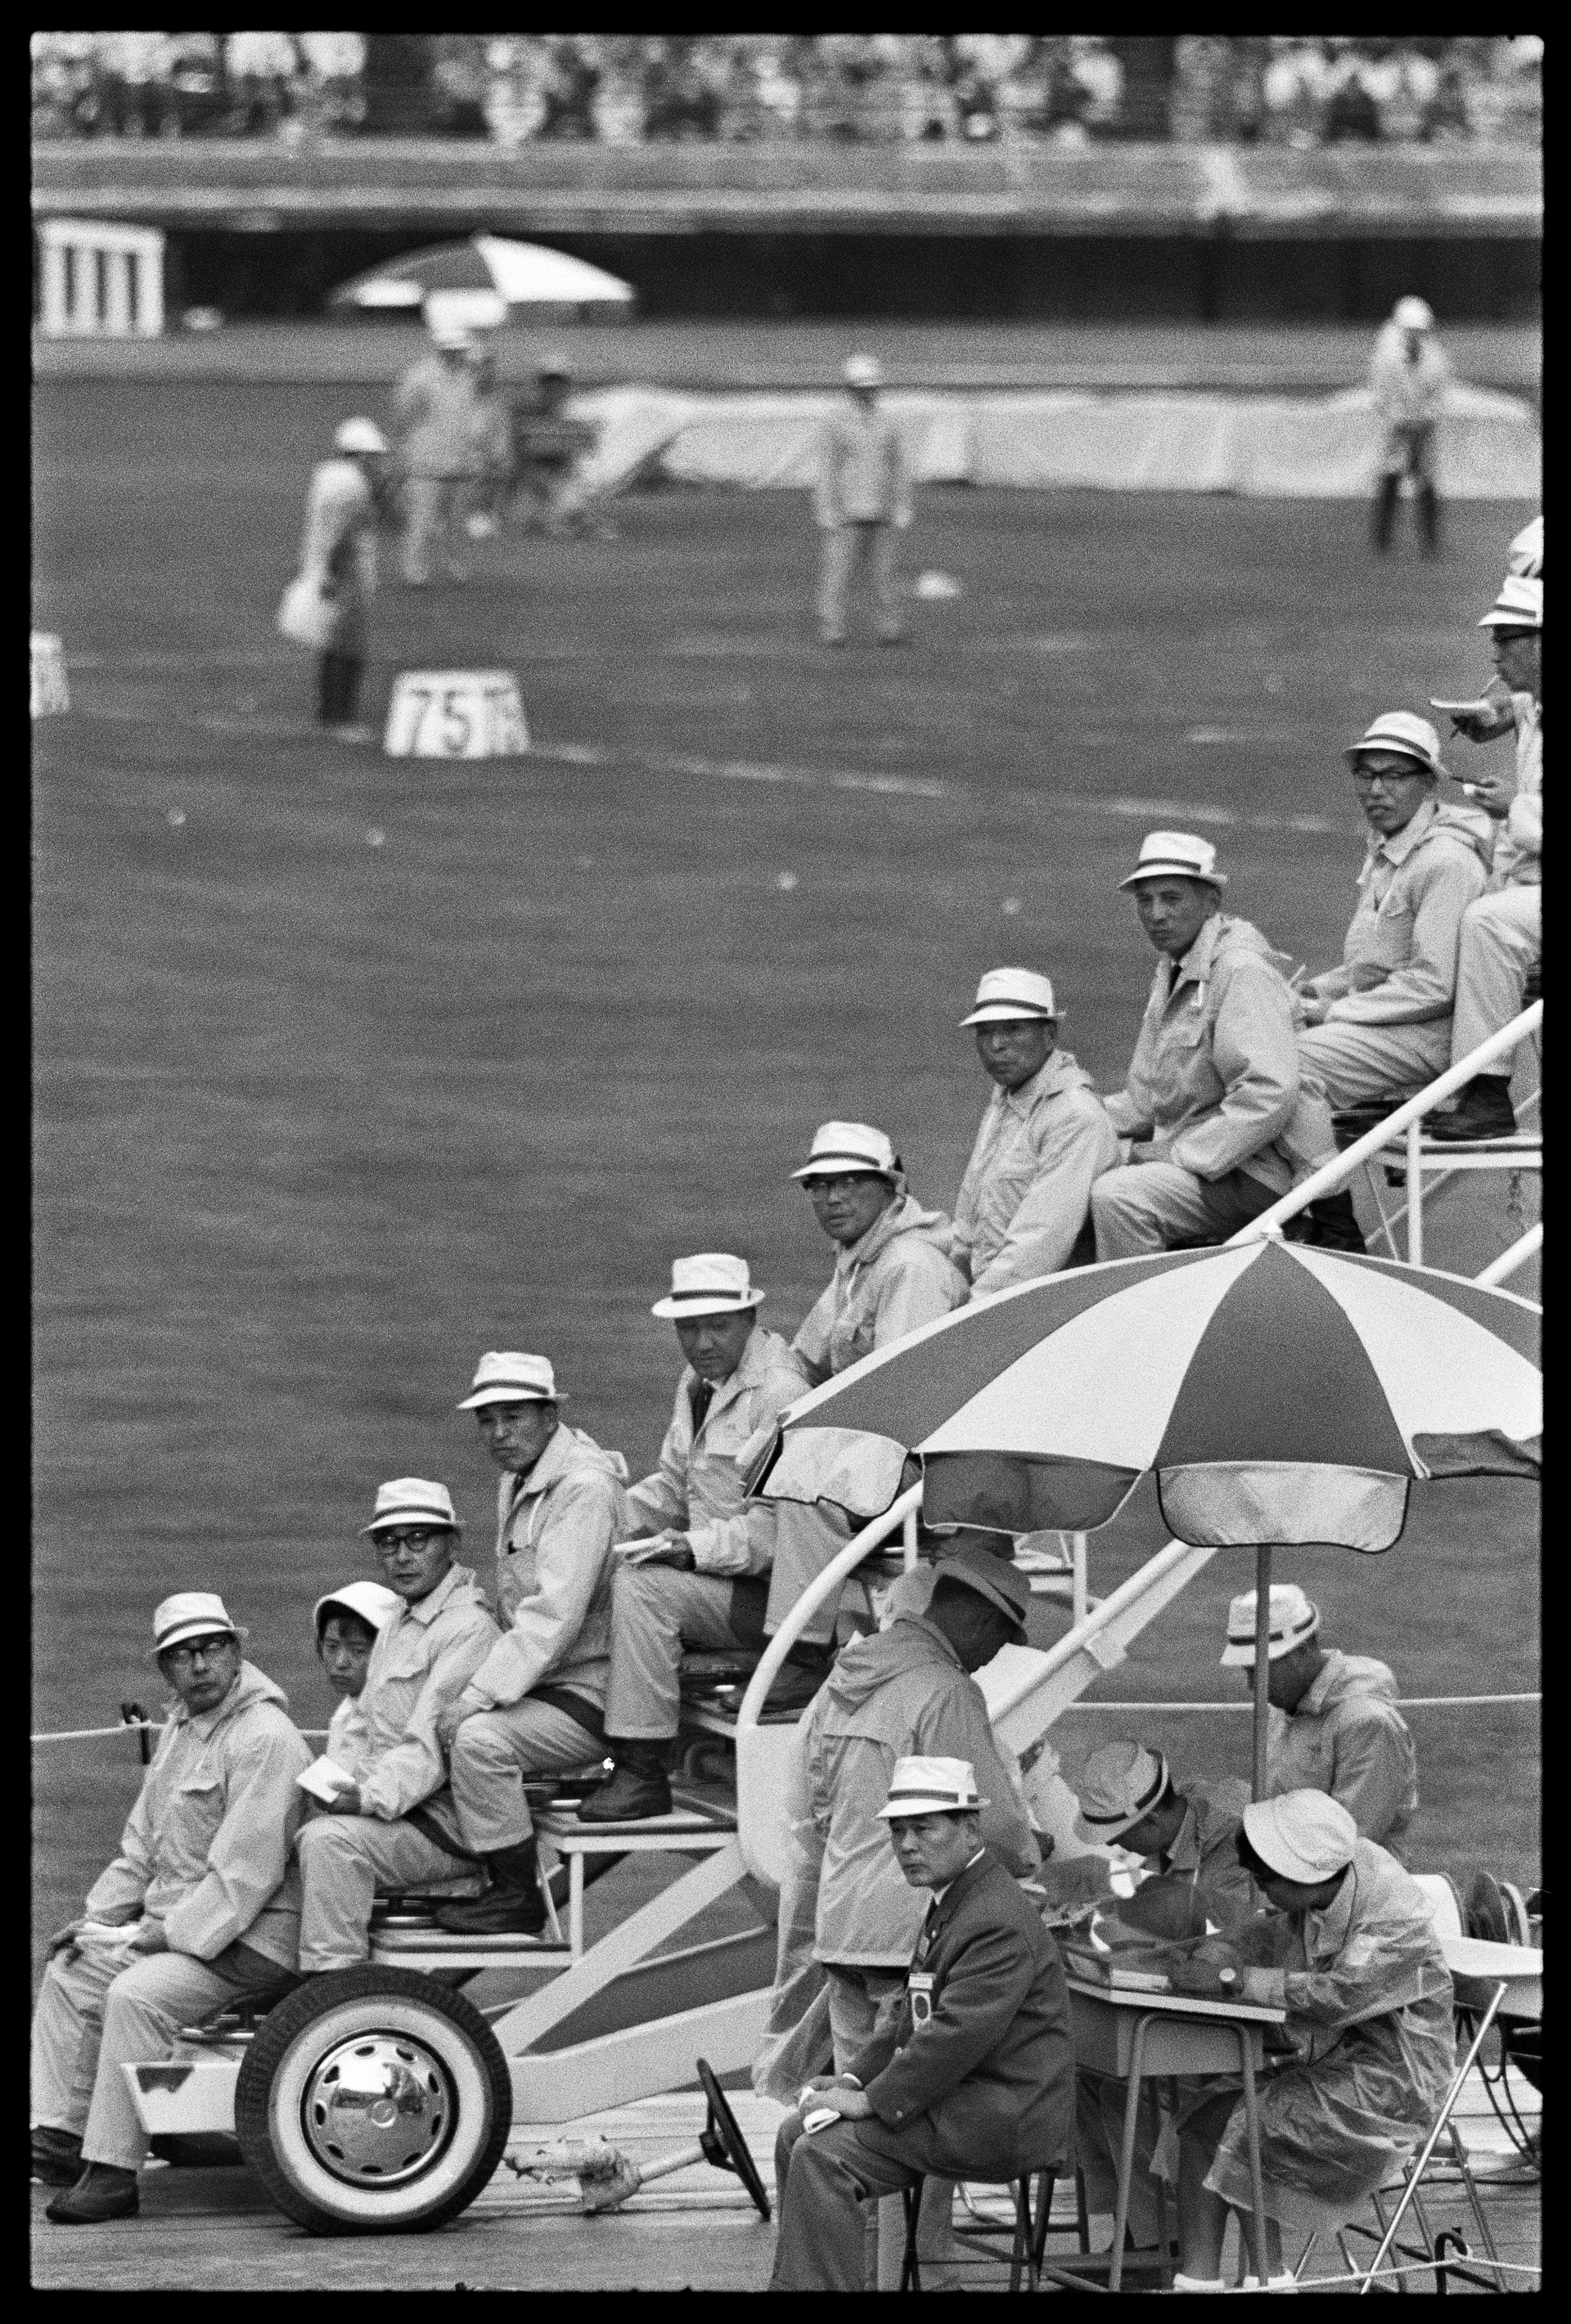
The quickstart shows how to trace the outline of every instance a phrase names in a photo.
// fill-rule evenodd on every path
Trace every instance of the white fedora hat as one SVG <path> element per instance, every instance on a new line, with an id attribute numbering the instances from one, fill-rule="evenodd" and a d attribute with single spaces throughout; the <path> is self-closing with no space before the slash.
<path id="1" fill-rule="evenodd" d="M 1243 1829 L 1250 1846 L 1262 1860 L 1283 1877 L 1308 1885 L 1319 1884 L 1342 1872 L 1353 1859 L 1358 1835 L 1356 1821 L 1345 1805 L 1326 1793 L 1314 1789 L 1300 1789 L 1246 1806 L 1243 1812 Z"/>
<path id="2" fill-rule="evenodd" d="M 1226 877 L 1216 870 L 1216 850 L 1213 844 L 1193 834 L 1160 830 L 1147 835 L 1141 843 L 1136 870 L 1118 883 L 1121 889 L 1131 888 L 1148 879 L 1163 876 L 1179 876 L 1203 881 L 1219 890 L 1226 885 Z"/>
<path id="3" fill-rule="evenodd" d="M 1529 521 L 1511 540 L 1508 558 L 1508 574 L 1517 577 L 1542 578 L 1544 559 L 1544 520 L 1541 514 Z"/>
<path id="4" fill-rule="evenodd" d="M 1393 310 L 1393 319 L 1403 330 L 1428 331 L 1434 327 L 1436 318 L 1432 308 L 1421 297 L 1408 295 L 1399 300 Z"/>
<path id="5" fill-rule="evenodd" d="M 741 1312 L 760 1306 L 765 1294 L 751 1286 L 747 1260 L 727 1253 L 700 1253 L 673 1260 L 670 1294 L 653 1304 L 651 1312 L 659 1318 L 679 1321 L 704 1315 Z"/>
<path id="6" fill-rule="evenodd" d="M 991 1803 L 978 1794 L 972 1763 L 960 1758 L 910 1755 L 896 1760 L 886 1803 L 877 1813 L 877 1818 L 887 1821 L 934 1812 L 952 1812 L 978 1810 Z"/>
<path id="7" fill-rule="evenodd" d="M 1079 1810 L 1075 1831 L 1078 1839 L 1108 1845 L 1143 1819 L 1159 1803 L 1169 1784 L 1169 1768 L 1163 1754 L 1129 1739 L 1116 1739 L 1098 1747 L 1087 1757 L 1078 1783 Z"/>
<path id="8" fill-rule="evenodd" d="M 1479 627 L 1541 630 L 1543 625 L 1544 586 L 1542 578 L 1512 574 L 1504 580 L 1495 603 L 1479 622 Z"/>
<path id="9" fill-rule="evenodd" d="M 988 1022 L 1016 1021 L 1030 1018 L 1056 1023 L 1058 1013 L 1052 984 L 1046 975 L 1020 967 L 1003 967 L 985 973 L 980 981 L 971 1013 L 960 1021 L 962 1028 Z"/>
<path id="10" fill-rule="evenodd" d="M 404 1602 L 396 1593 L 374 1581 L 356 1580 L 319 1599 L 313 1610 L 314 1628 L 319 1641 L 328 1614 L 334 1608 L 350 1612 L 377 1634 L 387 1620 Z"/>
<path id="11" fill-rule="evenodd" d="M 553 1366 L 546 1358 L 519 1351 L 486 1351 L 479 1360 L 469 1394 L 456 1408 L 466 1411 L 494 1404 L 534 1401 L 561 1402 L 567 1400 L 555 1384 Z"/>
<path id="12" fill-rule="evenodd" d="M 442 1483 L 414 1477 L 404 1477 L 384 1482 L 378 1487 L 373 1519 L 361 1532 L 371 1536 L 396 1526 L 417 1525 L 462 1531 L 462 1522 L 456 1514 L 448 1489 Z"/>
<path id="13" fill-rule="evenodd" d="M 346 453 L 386 453 L 390 448 L 387 439 L 376 423 L 368 418 L 358 416 L 345 420 L 336 429 L 333 441 L 336 448 Z"/>
<path id="14" fill-rule="evenodd" d="M 890 1139 L 883 1130 L 864 1123 L 833 1120 L 824 1123 L 815 1131 L 807 1164 L 790 1174 L 799 1181 L 862 1173 L 881 1176 L 892 1181 L 899 1177 L 901 1167 Z"/>
<path id="15" fill-rule="evenodd" d="M 1297 1584 L 1272 1585 L 1270 1591 L 1270 1625 L 1268 1659 L 1273 1661 L 1288 1655 L 1318 1632 L 1321 1614 Z M 1222 1667 L 1253 1667 L 1255 1655 L 1256 1592 L 1251 1591 L 1234 1597 L 1229 1607 L 1226 1646 L 1219 1661 Z"/>
<path id="16" fill-rule="evenodd" d="M 1437 730 L 1431 723 L 1416 714 L 1398 711 L 1380 715 L 1358 741 L 1345 747 L 1344 754 L 1353 765 L 1366 752 L 1382 751 L 1398 753 L 1416 761 L 1423 770 L 1437 779 L 1449 773 L 1440 757 L 1440 740 Z"/>
<path id="17" fill-rule="evenodd" d="M 190 1637 L 226 1633 L 242 1641 L 247 1634 L 229 1617 L 221 1596 L 215 1592 L 189 1591 L 172 1594 L 159 1604 L 153 1617 L 154 1657 Z"/>

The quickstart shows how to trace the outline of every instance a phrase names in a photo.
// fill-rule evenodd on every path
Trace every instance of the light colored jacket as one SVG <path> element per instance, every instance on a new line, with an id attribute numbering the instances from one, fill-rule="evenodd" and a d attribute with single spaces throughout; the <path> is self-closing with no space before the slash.
<path id="1" fill-rule="evenodd" d="M 359 1698 L 343 1697 L 332 1712 L 322 1753 L 357 1782 L 369 1763 L 371 1746 L 368 1726 Z"/>
<path id="2" fill-rule="evenodd" d="M 925 1619 L 900 1617 L 888 1628 L 846 1646 L 808 1712 L 797 1754 L 798 1792 L 790 1805 L 799 1844 L 818 1864 L 814 1955 L 821 1962 L 903 1969 L 910 1961 L 929 1898 L 905 1882 L 877 1812 L 886 1802 L 896 1759 L 912 1754 L 960 1757 L 971 1761 L 984 1798 L 981 1840 L 1012 1874 L 1027 1876 L 1041 1860 L 1022 1798 L 994 1743 L 984 1696 L 940 1629 Z"/>
<path id="3" fill-rule="evenodd" d="M 1015 1092 L 995 1087 L 983 1116 L 956 1205 L 953 1248 L 956 1262 L 968 1274 L 973 1298 L 1065 1268 L 1089 1217 L 1091 1188 L 1096 1178 L 1118 1165 L 1117 1135 L 1089 1076 L 1068 1052 L 1055 1050 L 1034 1076 Z"/>
<path id="4" fill-rule="evenodd" d="M 403 1601 L 384 1625 L 373 1647 L 360 1703 L 366 1725 L 369 1770 L 359 1783 L 363 1812 L 381 1821 L 395 1821 L 440 1791 L 447 1779 L 443 1755 L 436 1735 L 436 1718 L 444 1706 L 457 1697 L 497 1642 L 498 1631 L 473 1570 L 455 1563 L 434 1590 L 412 1605 Z"/>
<path id="5" fill-rule="evenodd" d="M 407 474 L 447 479 L 480 475 L 485 467 L 486 421 L 467 365 L 450 365 L 434 352 L 415 363 L 402 375 L 394 394 L 395 426 L 400 435 L 402 466 Z"/>
<path id="6" fill-rule="evenodd" d="M 1452 368 L 1432 335 L 1426 334 L 1420 341 L 1416 361 L 1409 358 L 1406 334 L 1393 321 L 1388 321 L 1378 334 L 1371 362 L 1369 385 L 1376 412 L 1390 426 L 1413 426 L 1433 422 L 1442 416 Z"/>
<path id="7" fill-rule="evenodd" d="M 1449 1016 L 1454 1009 L 1461 921 L 1467 908 L 1483 890 L 1488 874 L 1491 838 L 1478 828 L 1477 814 L 1441 806 L 1429 797 L 1400 831 L 1383 838 L 1372 831 L 1358 882 L 1358 903 L 1345 937 L 1342 964 L 1310 980 L 1307 989 L 1329 1001 L 1326 1021 L 1387 1024 L 1424 1022 Z"/>
<path id="8" fill-rule="evenodd" d="M 1542 706 L 1530 694 L 1518 693 L 1510 697 L 1516 733 L 1516 792 L 1502 825 L 1498 825 L 1489 887 L 1497 890 L 1514 885 L 1539 885 L 1541 881 L 1542 801 Z"/>
<path id="9" fill-rule="evenodd" d="M 216 1710 L 195 1717 L 175 1702 L 123 1833 L 118 1854 L 87 1895 L 88 1915 L 122 1923 L 141 1913 L 162 1924 L 170 1950 L 210 1960 L 237 1941 L 292 1969 L 298 1961 L 299 1880 L 289 1856 L 306 1800 L 296 1781 L 314 1756 L 287 1715 L 288 1698 L 262 1671 L 244 1660 L 235 1683 Z"/>
<path id="10" fill-rule="evenodd" d="M 1271 1709 L 1268 1727 L 1268 1797 L 1303 1787 L 1321 1790 L 1338 1799 L 1354 1818 L 1361 1834 L 1403 1859 L 1408 1830 L 1418 1804 L 1415 1748 L 1411 1733 L 1395 1705 L 1397 1685 L 1391 1669 L 1379 1660 L 1330 1650 L 1320 1672 L 1291 1714 Z"/>
<path id="11" fill-rule="evenodd" d="M 1187 1804 L 1185 1818 L 1166 1857 L 1156 1860 L 1160 1875 L 1181 1879 L 1198 1892 L 1212 1917 L 1224 1929 L 1255 1916 L 1261 1904 L 1252 1879 L 1238 1860 L 1235 1843 L 1249 1797 L 1248 1786 L 1231 1778 L 1213 1782 L 1189 1777 L 1177 1780 Z"/>
<path id="12" fill-rule="evenodd" d="M 876 521 L 908 527 L 912 512 L 910 482 L 898 429 L 882 406 L 866 411 L 849 399 L 821 425 L 818 447 L 818 467 L 814 493 L 816 520 L 825 529 L 853 522 Z"/>
<path id="13" fill-rule="evenodd" d="M 559 1424 L 536 1463 L 524 1476 L 505 1475 L 499 1480 L 496 1609 L 503 1634 L 464 1689 L 464 1702 L 477 1711 L 516 1702 L 545 1681 L 605 1707 L 610 1658 L 612 1545 L 625 1530 L 627 1467 L 620 1452 L 605 1450 L 584 1432 Z"/>
<path id="14" fill-rule="evenodd" d="M 944 1213 L 925 1210 L 908 1194 L 900 1194 L 855 1245 L 838 1249 L 832 1279 L 795 1335 L 790 1351 L 808 1386 L 818 1386 L 866 1355 L 965 1303 L 966 1280 L 949 1258 L 950 1225 Z"/>
<path id="15" fill-rule="evenodd" d="M 375 508 L 370 484 L 357 464 L 350 458 L 335 456 L 319 463 L 313 471 L 309 490 L 300 557 L 300 570 L 322 586 L 337 589 L 349 587 L 368 595 L 376 586 Z"/>
<path id="16" fill-rule="evenodd" d="M 1107 1113 L 1120 1135 L 1150 1128 L 1152 1139 L 1132 1148 L 1132 1162 L 1168 1161 L 1206 1181 L 1242 1169 L 1279 1195 L 1293 1182 L 1294 1165 L 1277 1146 L 1298 1105 L 1299 1073 L 1292 997 L 1281 972 L 1282 958 L 1249 921 L 1218 914 L 1209 918 L 1181 962 L 1159 959 L 1124 1091 L 1106 1099 Z"/>
<path id="17" fill-rule="evenodd" d="M 762 1447 L 785 1408 L 803 1394 L 802 1377 L 781 1335 L 755 1323 L 736 1370 L 717 1387 L 695 1439 L 689 1390 L 698 1383 L 692 1367 L 684 1367 L 656 1470 L 627 1492 L 628 1514 L 635 1535 L 669 1527 L 687 1532 L 698 1572 L 730 1576 L 762 1573 L 772 1568 L 774 1553 L 775 1508 L 769 1501 L 747 1502 L 742 1480 L 751 1459 Z"/>

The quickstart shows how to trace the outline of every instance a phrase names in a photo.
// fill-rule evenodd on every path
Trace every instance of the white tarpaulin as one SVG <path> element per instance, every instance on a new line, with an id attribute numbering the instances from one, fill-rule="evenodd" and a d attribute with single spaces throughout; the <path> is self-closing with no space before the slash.
<path id="1" fill-rule="evenodd" d="M 1371 490 L 1380 435 L 1364 390 L 1324 398 L 1239 397 L 1208 394 L 1061 392 L 971 393 L 911 391 L 886 396 L 917 482 L 1015 486 L 1237 493 L 1259 496 L 1360 499 Z M 584 479 L 594 490 L 615 491 L 652 463 L 674 482 L 743 487 L 808 489 L 813 480 L 818 425 L 838 400 L 832 392 L 698 395 L 625 386 L 578 397 L 572 408 L 598 425 L 601 437 Z M 1443 497 L 1538 500 L 1540 491 L 1540 438 L 1532 409 L 1520 399 L 1457 383 L 1438 429 L 1437 479 Z"/>

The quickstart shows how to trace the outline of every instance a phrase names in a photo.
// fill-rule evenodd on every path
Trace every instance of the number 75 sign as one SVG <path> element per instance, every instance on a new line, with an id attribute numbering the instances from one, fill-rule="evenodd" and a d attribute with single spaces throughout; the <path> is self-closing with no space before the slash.
<path id="1" fill-rule="evenodd" d="M 386 755 L 458 759 L 509 757 L 528 752 L 529 738 L 516 677 L 505 669 L 472 671 L 416 671 L 401 673 L 393 684 L 383 744 Z"/>

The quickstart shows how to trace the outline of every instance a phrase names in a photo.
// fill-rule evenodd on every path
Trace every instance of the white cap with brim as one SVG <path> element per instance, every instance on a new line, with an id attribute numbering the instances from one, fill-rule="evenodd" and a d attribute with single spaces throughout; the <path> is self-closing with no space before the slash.
<path id="1" fill-rule="evenodd" d="M 885 1806 L 876 1812 L 877 1820 L 889 1821 L 931 1813 L 951 1813 L 977 1811 L 992 1803 L 978 1794 L 972 1763 L 963 1759 L 940 1757 L 908 1756 L 897 1758 Z"/>
<path id="2" fill-rule="evenodd" d="M 1359 741 L 1345 747 L 1344 755 L 1354 766 L 1363 753 L 1381 751 L 1400 754 L 1416 761 L 1422 770 L 1437 779 L 1449 773 L 1440 756 L 1440 743 L 1437 731 L 1428 720 L 1410 713 L 1398 711 L 1383 714 L 1375 719 Z"/>
<path id="3" fill-rule="evenodd" d="M 798 1181 L 856 1174 L 876 1175 L 893 1181 L 901 1175 L 901 1166 L 891 1141 L 883 1130 L 865 1123 L 834 1120 L 820 1125 L 814 1134 L 807 1164 L 790 1174 Z"/>
<path id="4" fill-rule="evenodd" d="M 1077 1838 L 1096 1844 L 1109 1845 L 1143 1819 L 1160 1802 L 1169 1784 L 1169 1769 L 1163 1754 L 1132 1740 L 1120 1738 L 1100 1746 L 1087 1757 L 1078 1783 L 1079 1810 L 1076 1824 Z"/>
<path id="5" fill-rule="evenodd" d="M 962 1029 L 981 1024 L 1030 1019 L 1056 1023 L 1058 1016 L 1051 981 L 1044 974 L 1017 967 L 1005 967 L 985 973 L 980 981 L 971 1013 L 960 1021 Z"/>
<path id="6" fill-rule="evenodd" d="M 1504 580 L 1495 603 L 1477 624 L 1482 628 L 1511 628 L 1541 631 L 1543 625 L 1544 580 L 1522 575 L 1511 575 Z"/>
<path id="7" fill-rule="evenodd" d="M 651 1312 L 657 1317 L 679 1322 L 706 1315 L 743 1312 L 759 1307 L 766 1295 L 751 1285 L 747 1260 L 727 1253 L 701 1253 L 676 1259 L 673 1264 L 670 1295 L 653 1304 Z"/>
<path id="8" fill-rule="evenodd" d="M 1434 327 L 1436 318 L 1432 309 L 1423 298 L 1409 295 L 1399 300 L 1393 310 L 1393 319 L 1403 330 L 1428 331 Z"/>
<path id="9" fill-rule="evenodd" d="M 525 1351 L 488 1351 L 480 1358 L 470 1392 L 457 1409 L 472 1410 L 495 1404 L 539 1401 L 559 1403 L 566 1400 L 555 1384 L 553 1365 L 546 1359 Z"/>
<path id="10" fill-rule="evenodd" d="M 884 371 L 877 357 L 859 353 L 848 357 L 844 365 L 843 375 L 847 384 L 854 387 L 877 388 L 884 384 Z"/>
<path id="11" fill-rule="evenodd" d="M 221 1596 L 214 1592 L 190 1591 L 172 1594 L 159 1604 L 153 1616 L 154 1658 L 179 1644 L 192 1637 L 224 1633 L 242 1641 L 247 1634 L 229 1617 Z"/>
<path id="12" fill-rule="evenodd" d="M 1151 832 L 1142 840 L 1136 870 L 1118 883 L 1121 889 L 1129 889 L 1152 878 L 1176 876 L 1198 881 L 1220 890 L 1226 883 L 1226 876 L 1217 872 L 1215 845 L 1193 834 L 1167 831 Z"/>
<path id="13" fill-rule="evenodd" d="M 356 416 L 344 420 L 335 431 L 334 443 L 336 449 L 349 454 L 385 454 L 390 448 L 387 439 L 376 423 L 365 417 Z"/>
<path id="14" fill-rule="evenodd" d="M 1246 1805 L 1242 1815 L 1245 1837 L 1257 1856 L 1281 1877 L 1306 1885 L 1317 1885 L 1338 1876 L 1353 1860 L 1359 1831 L 1354 1817 L 1340 1801 L 1319 1790 L 1301 1789 Z"/>
<path id="15" fill-rule="evenodd" d="M 319 1639 L 329 1612 L 337 1609 L 354 1615 L 377 1634 L 403 1602 L 397 1593 L 374 1582 L 356 1580 L 319 1600 L 313 1610 L 314 1628 Z"/>
<path id="16" fill-rule="evenodd" d="M 1270 1628 L 1268 1659 L 1273 1662 L 1296 1649 L 1318 1632 L 1320 1613 L 1297 1584 L 1272 1585 L 1270 1591 Z M 1220 1659 L 1221 1667 L 1254 1667 L 1257 1595 L 1252 1591 L 1234 1597 L 1229 1606 L 1227 1644 Z"/>
<path id="17" fill-rule="evenodd" d="M 361 1532 L 371 1536 L 397 1526 L 420 1526 L 462 1531 L 462 1522 L 457 1516 L 448 1489 L 439 1482 L 414 1477 L 406 1477 L 386 1481 L 378 1488 L 373 1520 Z"/>

